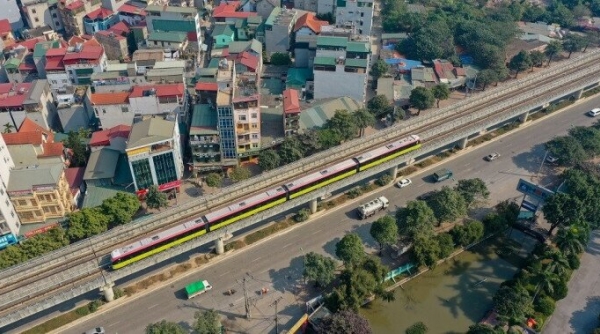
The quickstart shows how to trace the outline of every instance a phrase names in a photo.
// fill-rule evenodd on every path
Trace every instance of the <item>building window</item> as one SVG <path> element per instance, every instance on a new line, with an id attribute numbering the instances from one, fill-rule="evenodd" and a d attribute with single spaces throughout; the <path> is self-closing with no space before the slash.
<path id="1" fill-rule="evenodd" d="M 6 206 L 9 206 L 9 200 L 6 200 L 5 202 Z"/>
<path id="2" fill-rule="evenodd" d="M 55 13 L 53 13 L 52 16 L 53 18 L 57 18 L 57 14 Z"/>
<path id="3" fill-rule="evenodd" d="M 51 83 L 54 84 L 58 84 L 57 80 L 51 80 Z"/>
<path id="4" fill-rule="evenodd" d="M 256 119 L 257 117 L 257 113 L 252 113 L 251 116 L 252 119 Z"/>
<path id="5" fill-rule="evenodd" d="M 254 123 L 252 125 L 253 130 L 254 129 L 258 128 L 258 124 Z"/>
<path id="6" fill-rule="evenodd" d="M 34 199 L 31 200 L 31 205 L 33 206 L 37 206 L 38 205 L 36 200 Z"/>
<path id="7" fill-rule="evenodd" d="M 13 217 L 14 219 L 15 215 L 14 211 L 11 211 L 11 217 Z"/>
<path id="8" fill-rule="evenodd" d="M 62 81 L 63 85 L 64 84 L 68 83 L 68 80 L 64 79 Z"/>
<path id="9" fill-rule="evenodd" d="M 31 10 L 34 15 L 36 13 L 36 9 L 33 9 Z"/>
<path id="10" fill-rule="evenodd" d="M 22 206 L 26 206 L 27 205 L 27 201 L 25 200 L 18 200 L 17 203 L 18 201 L 18 205 Z"/>
<path id="11" fill-rule="evenodd" d="M 104 115 L 105 113 L 106 115 L 106 109 L 102 109 Z"/>
<path id="12" fill-rule="evenodd" d="M 129 112 L 129 110 L 127 106 L 123 106 L 122 105 L 121 110 L 123 113 Z"/>
<path id="13" fill-rule="evenodd" d="M 154 183 L 153 182 L 152 175 L 149 162 L 146 158 L 141 160 L 131 162 L 132 169 L 134 175 L 133 175 L 139 189 L 145 189 Z"/>
<path id="14" fill-rule="evenodd" d="M 246 115 L 239 115 L 239 120 L 242 121 L 246 121 L 247 119 Z"/>
<path id="15" fill-rule="evenodd" d="M 34 18 L 35 23 L 36 22 L 39 22 L 39 18 L 35 17 L 37 18 Z"/>
<path id="16" fill-rule="evenodd" d="M 258 134 L 252 134 L 252 139 L 258 139 L 259 138 Z"/>
<path id="17" fill-rule="evenodd" d="M 153 161 L 157 179 L 157 182 L 159 185 L 178 180 L 177 178 L 176 168 L 172 152 L 167 152 L 167 153 L 155 156 L 152 159 Z"/>

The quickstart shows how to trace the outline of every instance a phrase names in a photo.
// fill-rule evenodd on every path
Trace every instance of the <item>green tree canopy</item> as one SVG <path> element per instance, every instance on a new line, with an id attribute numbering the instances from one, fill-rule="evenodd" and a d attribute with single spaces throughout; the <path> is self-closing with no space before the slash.
<path id="1" fill-rule="evenodd" d="M 428 332 L 428 328 L 424 323 L 419 321 L 420 322 L 415 323 L 408 328 L 406 329 L 405 334 L 425 334 Z"/>
<path id="2" fill-rule="evenodd" d="M 588 157 L 582 145 L 576 138 L 569 136 L 562 136 L 560 137 L 556 137 L 545 144 L 545 146 L 549 153 L 554 157 L 558 158 L 558 162 L 562 165 L 568 166 L 577 164 L 582 162 Z"/>
<path id="3" fill-rule="evenodd" d="M 261 151 L 258 157 L 258 163 L 262 170 L 265 171 L 269 170 L 274 169 L 280 166 L 281 160 L 279 156 L 275 150 L 271 149 L 269 149 Z"/>
<path id="4" fill-rule="evenodd" d="M 411 105 L 418 109 L 418 114 L 420 114 L 421 110 L 427 109 L 432 107 L 435 102 L 435 99 L 431 91 L 424 87 L 419 86 L 413 89 L 410 94 L 409 99 Z"/>
<path id="5" fill-rule="evenodd" d="M 513 319 L 519 323 L 525 320 L 525 316 L 530 313 L 531 308 L 530 305 L 530 298 L 526 290 L 518 286 L 502 286 L 493 298 L 494 307 L 500 316 L 509 319 Z"/>
<path id="6" fill-rule="evenodd" d="M 145 198 L 146 204 L 148 208 L 159 209 L 163 208 L 168 206 L 168 202 L 167 195 L 159 190 L 158 186 L 152 184 L 148 189 Z"/>
<path id="7" fill-rule="evenodd" d="M 317 137 L 319 142 L 319 146 L 323 148 L 323 149 L 327 149 L 339 145 L 342 141 L 343 140 L 339 132 L 335 131 L 331 129 L 319 129 L 321 130 L 317 132 Z"/>
<path id="8" fill-rule="evenodd" d="M 579 142 L 586 153 L 587 156 L 592 156 L 600 154 L 600 130 L 592 127 L 585 127 L 580 126 L 569 129 L 569 135 L 574 138 Z"/>
<path id="9" fill-rule="evenodd" d="M 367 102 L 367 110 L 374 115 L 378 117 L 383 116 L 381 115 L 386 115 L 393 111 L 393 107 L 388 99 L 385 95 L 376 95 Z"/>
<path id="10" fill-rule="evenodd" d="M 273 65 L 280 66 L 288 66 L 292 64 L 292 60 L 290 56 L 287 52 L 285 53 L 276 52 L 271 55 L 270 59 L 270 63 Z"/>
<path id="11" fill-rule="evenodd" d="M 356 137 L 359 129 L 351 113 L 344 109 L 345 110 L 336 110 L 334 116 L 325 123 L 325 128 L 329 129 L 338 135 L 342 140 L 346 141 L 352 139 Z"/>
<path id="12" fill-rule="evenodd" d="M 104 200 L 101 206 L 102 211 L 108 216 L 112 225 L 122 225 L 131 222 L 134 215 L 136 214 L 140 207 L 140 202 L 137 195 L 120 192 L 113 197 Z"/>
<path id="13" fill-rule="evenodd" d="M 350 311 L 340 311 L 322 320 L 318 326 L 317 333 L 322 334 L 369 334 L 373 332 L 367 320 L 357 313 Z"/>
<path id="14" fill-rule="evenodd" d="M 498 81 L 498 76 L 496 71 L 492 69 L 484 69 L 478 73 L 476 80 L 477 85 L 482 86 L 482 88 L 485 92 L 486 87 L 491 84 Z"/>
<path id="15" fill-rule="evenodd" d="M 439 223 L 446 222 L 451 222 L 467 214 L 467 204 L 461 193 L 445 185 L 440 191 L 436 192 L 428 199 L 427 203 L 433 211 Z"/>
<path id="16" fill-rule="evenodd" d="M 356 110 L 353 114 L 357 126 L 358 126 L 359 130 L 359 134 L 361 137 L 364 135 L 364 131 L 367 127 L 374 126 L 376 121 L 375 116 L 364 108 L 359 108 L 361 109 Z"/>
<path id="17" fill-rule="evenodd" d="M 72 242 L 84 239 L 103 232 L 107 230 L 110 219 L 110 217 L 104 214 L 98 206 L 94 208 L 84 208 L 79 211 L 71 213 L 68 217 L 68 229 L 66 235 Z"/>
<path id="18" fill-rule="evenodd" d="M 510 59 L 508 67 L 512 70 L 516 72 L 515 74 L 515 78 L 518 77 L 519 72 L 525 71 L 529 69 L 533 66 L 533 62 L 530 55 L 527 51 L 522 50 L 517 54 Z"/>
<path id="19" fill-rule="evenodd" d="M 221 334 L 221 327 L 220 316 L 216 311 L 211 309 L 203 312 L 196 312 L 194 316 L 196 321 L 193 326 L 195 331 L 199 334 Z"/>
<path id="20" fill-rule="evenodd" d="M 382 251 L 385 245 L 391 245 L 397 242 L 398 236 L 398 228 L 395 220 L 392 216 L 386 215 L 373 222 L 370 229 L 370 233 L 373 238 L 379 243 L 380 247 L 380 252 Z"/>
<path id="21" fill-rule="evenodd" d="M 333 281 L 335 277 L 336 263 L 333 259 L 313 252 L 307 253 L 304 258 L 304 270 L 303 275 L 305 279 L 315 281 L 315 284 L 322 287 L 326 286 Z"/>
<path id="22" fill-rule="evenodd" d="M 585 227 L 574 224 L 567 227 L 561 227 L 558 231 L 555 240 L 555 242 L 559 250 L 560 250 L 566 254 L 574 254 L 578 255 L 583 252 L 585 248 L 585 244 L 589 235 L 587 232 Z"/>
<path id="23" fill-rule="evenodd" d="M 455 243 L 464 247 L 473 243 L 479 240 L 483 237 L 484 233 L 484 226 L 482 222 L 476 221 L 470 221 L 462 225 L 456 225 L 450 232 Z"/>
<path id="24" fill-rule="evenodd" d="M 563 47 L 565 51 L 569 53 L 567 58 L 570 58 L 573 52 L 577 52 L 582 51 L 584 47 L 585 47 L 587 42 L 584 37 L 581 36 L 576 34 L 571 33 L 567 35 L 563 41 Z"/>
<path id="25" fill-rule="evenodd" d="M 454 246 L 454 242 L 452 236 L 448 233 L 440 233 L 435 236 L 436 239 L 440 249 L 440 253 L 438 255 L 439 258 L 442 259 L 446 258 L 451 255 L 454 251 L 455 247 Z"/>
<path id="26" fill-rule="evenodd" d="M 439 109 L 439 105 L 441 100 L 445 100 L 449 98 L 451 93 L 450 89 L 448 85 L 442 83 L 432 87 L 431 91 L 434 97 L 437 101 L 437 106 Z"/>
<path id="27" fill-rule="evenodd" d="M 459 180 L 457 184 L 454 189 L 462 196 L 466 203 L 467 207 L 471 207 L 477 200 L 488 199 L 490 194 L 490 193 L 485 183 L 482 179 L 478 178 L 472 179 L 465 179 Z"/>
<path id="28" fill-rule="evenodd" d="M 375 81 L 381 77 L 387 74 L 389 70 L 389 65 L 384 61 L 380 59 L 378 59 L 373 65 L 371 69 L 371 75 Z"/>
<path id="29" fill-rule="evenodd" d="M 415 259 L 419 266 L 426 266 L 430 268 L 434 268 L 440 258 L 441 251 L 439 242 L 437 238 L 432 235 L 427 235 L 422 233 L 418 233 L 413 242 L 413 247 L 412 249 Z"/>
<path id="30" fill-rule="evenodd" d="M 173 322 L 169 322 L 165 320 L 155 323 L 149 324 L 146 328 L 145 333 L 148 334 L 185 334 L 187 333 L 182 326 L 178 324 Z"/>
<path id="31" fill-rule="evenodd" d="M 251 177 L 252 175 L 250 170 L 246 167 L 240 166 L 235 166 L 231 171 L 229 176 L 232 181 L 237 182 L 245 180 Z"/>
<path id="32" fill-rule="evenodd" d="M 501 329 L 497 330 L 485 324 L 479 323 L 480 324 L 475 324 L 470 326 L 468 332 L 467 330 L 467 334 L 504 334 L 504 330 Z"/>
<path id="33" fill-rule="evenodd" d="M 350 268 L 354 267 L 360 263 L 364 259 L 365 255 L 364 249 L 362 241 L 359 236 L 355 233 L 351 233 L 344 236 L 336 245 L 336 255 L 343 261 L 345 266 Z"/>
<path id="34" fill-rule="evenodd" d="M 85 138 L 86 132 L 82 131 L 72 131 L 68 133 L 68 137 L 63 141 L 65 147 L 70 149 L 70 155 L 69 159 L 71 163 L 69 167 L 85 167 L 87 160 L 87 150 L 84 141 L 87 137 Z"/>
<path id="35" fill-rule="evenodd" d="M 419 233 L 428 231 L 432 233 L 433 231 L 434 224 L 436 224 L 437 220 L 433 211 L 424 201 L 408 201 L 405 208 L 399 208 L 396 213 L 396 219 L 400 233 L 407 236 L 412 239 Z"/>
<path id="36" fill-rule="evenodd" d="M 69 240 L 65 234 L 65 230 L 61 227 L 56 227 L 45 233 L 39 234 L 26 239 L 19 244 L 9 246 L 0 252 L 0 269 L 6 268 L 29 260 L 49 252 L 63 247 L 69 244 Z"/>
<path id="37" fill-rule="evenodd" d="M 448 58 L 454 54 L 454 39 L 451 31 L 448 25 L 444 19 L 438 16 L 430 16 L 425 24 L 417 28 L 415 32 L 399 43 L 397 47 L 399 51 L 410 59 L 414 59 L 422 61 L 430 61 L 434 59 L 444 59 Z"/>
<path id="38" fill-rule="evenodd" d="M 549 65 L 551 61 L 563 51 L 563 45 L 559 42 L 561 41 L 552 41 L 547 44 L 547 45 L 544 52 L 548 60 L 547 66 L 548 65 Z"/>
<path id="39" fill-rule="evenodd" d="M 208 187 L 217 187 L 221 186 L 223 177 L 222 176 L 221 174 L 217 173 L 210 173 L 205 177 L 205 181 Z"/>
<path id="40" fill-rule="evenodd" d="M 543 52 L 536 50 L 530 52 L 530 58 L 532 62 L 532 66 L 537 67 L 541 67 L 543 64 L 546 58 L 546 56 Z"/>
<path id="41" fill-rule="evenodd" d="M 288 164 L 298 160 L 304 157 L 304 151 L 302 147 L 302 143 L 298 139 L 294 137 L 286 137 L 281 145 L 279 146 L 278 153 L 281 159 L 281 164 Z"/>
<path id="42" fill-rule="evenodd" d="M 547 198 L 542 208 L 542 211 L 546 219 L 551 225 L 549 232 L 549 236 L 557 226 L 568 226 L 573 222 L 582 220 L 583 216 L 583 204 L 577 197 L 559 192 Z"/>

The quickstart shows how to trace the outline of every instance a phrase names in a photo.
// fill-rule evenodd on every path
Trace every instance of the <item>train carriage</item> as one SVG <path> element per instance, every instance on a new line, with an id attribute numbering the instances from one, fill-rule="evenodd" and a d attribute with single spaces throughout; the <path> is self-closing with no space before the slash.
<path id="1" fill-rule="evenodd" d="M 337 181 L 357 173 L 357 164 L 352 158 L 344 161 L 320 171 L 305 176 L 286 184 L 285 186 L 289 193 L 289 199 L 292 199 Z"/>
<path id="2" fill-rule="evenodd" d="M 421 146 L 421 141 L 419 137 L 415 135 L 411 135 L 402 139 L 379 148 L 366 152 L 359 156 L 354 158 L 359 165 L 359 171 L 363 171 L 386 162 L 417 149 Z"/>

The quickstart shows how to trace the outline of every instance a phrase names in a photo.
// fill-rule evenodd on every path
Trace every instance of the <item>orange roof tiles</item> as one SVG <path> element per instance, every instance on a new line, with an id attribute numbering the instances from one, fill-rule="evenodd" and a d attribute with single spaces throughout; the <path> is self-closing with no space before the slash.
<path id="1" fill-rule="evenodd" d="M 81 185 L 82 184 L 85 171 L 85 167 L 73 167 L 65 169 L 65 178 L 66 178 L 71 190 L 71 193 L 74 195 L 78 192 Z"/>
<path id="2" fill-rule="evenodd" d="M 106 146 L 110 145 L 110 139 L 117 137 L 128 138 L 131 130 L 131 126 L 123 125 L 118 125 L 114 127 L 106 130 L 93 132 L 90 141 L 90 146 Z"/>
<path id="3" fill-rule="evenodd" d="M 91 101 L 93 105 L 105 105 L 124 104 L 128 103 L 129 92 L 118 92 L 116 93 L 97 93 L 91 94 Z"/>
<path id="4" fill-rule="evenodd" d="M 111 31 L 120 35 L 122 35 L 124 36 L 130 32 L 130 29 L 128 25 L 123 21 L 121 21 L 108 29 L 108 31 Z"/>
<path id="5" fill-rule="evenodd" d="M 101 7 L 85 15 L 89 18 L 93 20 L 98 19 L 104 19 L 113 15 L 113 12 L 109 9 Z"/>
<path id="6" fill-rule="evenodd" d="M 295 25 L 293 31 L 296 32 L 304 27 L 308 28 L 316 34 L 319 34 L 321 31 L 321 27 L 329 25 L 327 21 L 318 20 L 313 13 L 306 13 L 297 20 Z"/>
<path id="7" fill-rule="evenodd" d="M 62 156 L 64 153 L 64 146 L 62 142 L 57 142 L 59 143 L 44 143 L 42 146 L 43 150 L 43 154 L 39 155 L 42 157 Z"/>
<path id="8" fill-rule="evenodd" d="M 283 109 L 285 114 L 299 113 L 301 112 L 298 91 L 294 89 L 286 89 L 283 93 Z"/>
<path id="9" fill-rule="evenodd" d="M 146 12 L 143 8 L 137 7 L 133 5 L 129 4 L 125 4 L 118 8 L 119 13 L 120 12 L 136 15 L 145 16 L 146 16 Z"/>
<path id="10" fill-rule="evenodd" d="M 10 32 L 12 32 L 12 28 L 9 20 L 7 19 L 3 19 L 1 20 L 0 21 L 0 33 L 2 34 Z"/>
<path id="11" fill-rule="evenodd" d="M 208 82 L 198 82 L 195 87 L 196 90 L 201 91 L 218 91 L 218 85 L 216 82 L 212 83 Z"/>
<path id="12" fill-rule="evenodd" d="M 183 84 L 179 83 L 180 84 L 168 84 L 154 85 L 138 86 L 134 86 L 132 91 L 129 97 L 132 98 L 136 98 L 144 96 L 144 92 L 153 89 L 157 90 L 155 93 L 157 97 L 177 96 L 182 97 L 185 89 Z"/>
<path id="13" fill-rule="evenodd" d="M 54 138 L 53 134 L 42 127 L 33 121 L 26 117 L 21 124 L 17 133 L 6 133 L 2 134 L 3 137 L 7 145 L 21 145 L 25 144 L 40 145 L 44 143 L 44 139 L 43 135 L 46 134 L 46 141 L 49 143 L 53 142 Z"/>

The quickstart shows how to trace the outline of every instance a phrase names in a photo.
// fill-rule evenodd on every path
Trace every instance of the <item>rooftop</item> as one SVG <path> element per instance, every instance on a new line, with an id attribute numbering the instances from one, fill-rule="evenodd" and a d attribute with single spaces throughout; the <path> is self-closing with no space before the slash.
<path id="1" fill-rule="evenodd" d="M 214 37 L 220 35 L 225 35 L 230 36 L 234 34 L 234 30 L 232 28 L 230 24 L 224 23 L 216 23 L 212 31 L 211 35 Z"/>
<path id="2" fill-rule="evenodd" d="M 192 118 L 190 126 L 190 135 L 205 134 L 218 134 L 217 128 L 217 112 L 207 104 L 198 104 L 194 106 Z"/>
<path id="3" fill-rule="evenodd" d="M 104 53 L 104 50 L 102 46 L 88 45 L 82 45 L 79 47 L 74 47 L 74 49 L 68 49 L 63 59 L 66 65 L 74 63 L 77 63 L 82 60 L 100 60 L 100 59 Z"/>
<path id="4" fill-rule="evenodd" d="M 284 114 L 295 114 L 301 112 L 299 98 L 299 94 L 297 90 L 293 89 L 286 89 L 283 93 L 283 110 Z"/>
<path id="5" fill-rule="evenodd" d="M 215 82 L 198 82 L 197 84 L 196 82 L 195 90 L 200 91 L 218 91 L 218 84 Z"/>
<path id="6" fill-rule="evenodd" d="M 185 32 L 171 31 L 167 32 L 159 31 L 152 31 L 154 32 L 149 32 L 148 37 L 148 41 L 159 41 L 177 43 L 183 43 L 187 38 L 187 33 Z"/>
<path id="7" fill-rule="evenodd" d="M 306 13 L 297 19 L 293 31 L 296 32 L 302 28 L 307 27 L 316 34 L 319 34 L 321 31 L 321 27 L 329 25 L 327 21 L 318 20 L 314 14 L 309 12 L 310 13 Z"/>
<path id="8" fill-rule="evenodd" d="M 197 15 L 197 9 L 194 7 L 181 7 L 171 6 L 153 5 L 150 5 L 146 6 L 146 12 L 153 12 L 158 13 L 160 12 L 175 13 L 191 15 Z"/>
<path id="9" fill-rule="evenodd" d="M 33 95 L 33 89 L 34 83 L 23 83 L 14 85 L 11 83 L 4 83 L 0 85 L 0 108 L 21 108 L 26 103 L 31 103 L 35 102 L 31 100 L 29 95 Z M 39 83 L 39 80 L 34 81 Z M 37 97 L 39 100 L 39 95 Z M 35 98 L 35 96 L 31 97 Z M 38 101 L 36 103 L 40 102 Z"/>
<path id="10" fill-rule="evenodd" d="M 159 142 L 171 140 L 173 137 L 175 126 L 175 122 L 153 117 L 134 124 L 133 124 L 127 145 L 127 149 L 132 149 L 147 146 Z"/>
<path id="11" fill-rule="evenodd" d="M 72 195 L 75 195 L 79 189 L 83 181 L 84 171 L 85 173 L 85 168 L 83 167 L 71 167 L 73 168 L 69 168 L 65 169 L 65 176 L 68 183 L 70 187 Z"/>
<path id="12" fill-rule="evenodd" d="M 280 26 L 287 27 L 293 22 L 295 17 L 298 12 L 295 10 L 290 10 L 286 8 L 275 7 L 265 22 L 265 25 L 269 26 L 273 26 L 277 25 Z"/>
<path id="13" fill-rule="evenodd" d="M 144 8 L 138 7 L 127 3 L 125 4 L 124 4 L 118 8 L 118 12 L 120 12 L 135 15 L 146 16 L 146 12 Z"/>
<path id="14" fill-rule="evenodd" d="M 56 185 L 58 182 L 64 170 L 64 165 L 60 162 L 59 164 L 47 165 L 42 165 L 36 168 L 20 169 L 11 171 L 11 177 L 7 188 L 8 192 L 32 190 L 36 186 Z"/>
<path id="15" fill-rule="evenodd" d="M 124 104 L 128 104 L 129 92 L 116 92 L 114 93 L 95 93 L 91 94 L 91 103 L 94 105 L 105 105 Z"/>
<path id="16" fill-rule="evenodd" d="M 183 97 L 185 89 L 184 85 L 181 82 L 176 84 L 163 84 L 140 86 L 134 86 L 132 91 L 129 96 L 129 98 L 137 98 L 146 96 L 154 94 L 158 97 L 172 97 L 177 96 L 181 98 Z"/>
<path id="17" fill-rule="evenodd" d="M 7 19 L 4 19 L 0 20 L 0 33 L 3 33 L 12 32 L 12 28 L 9 20 Z"/>
<path id="18" fill-rule="evenodd" d="M 97 9 L 92 11 L 85 16 L 91 20 L 102 19 L 100 20 L 105 19 L 113 15 L 114 14 L 112 10 L 105 8 L 101 7 Z"/>
<path id="19" fill-rule="evenodd" d="M 321 128 L 328 120 L 334 116 L 336 110 L 347 110 L 352 113 L 363 106 L 360 103 L 348 97 L 340 97 L 321 103 L 317 104 L 308 109 L 303 110 L 300 115 L 300 130 L 303 131 L 308 129 Z"/>
<path id="20" fill-rule="evenodd" d="M 127 139 L 131 130 L 131 126 L 125 125 L 118 125 L 109 129 L 93 132 L 90 141 L 89 146 L 106 146 L 110 145 L 110 139 L 112 138 L 119 137 Z"/>
<path id="21" fill-rule="evenodd" d="M 346 48 L 348 43 L 348 39 L 345 37 L 323 36 L 319 36 L 317 39 L 317 47 L 331 47 Z"/>
<path id="22" fill-rule="evenodd" d="M 118 151 L 107 148 L 103 148 L 96 151 L 91 152 L 85 171 L 83 178 L 85 180 L 111 179 L 115 176 L 115 172 L 120 153 Z"/>
<path id="23" fill-rule="evenodd" d="M 138 61 L 148 60 L 163 61 L 164 59 L 164 54 L 163 50 L 159 49 L 137 49 L 133 54 L 132 60 L 135 62 Z"/>

